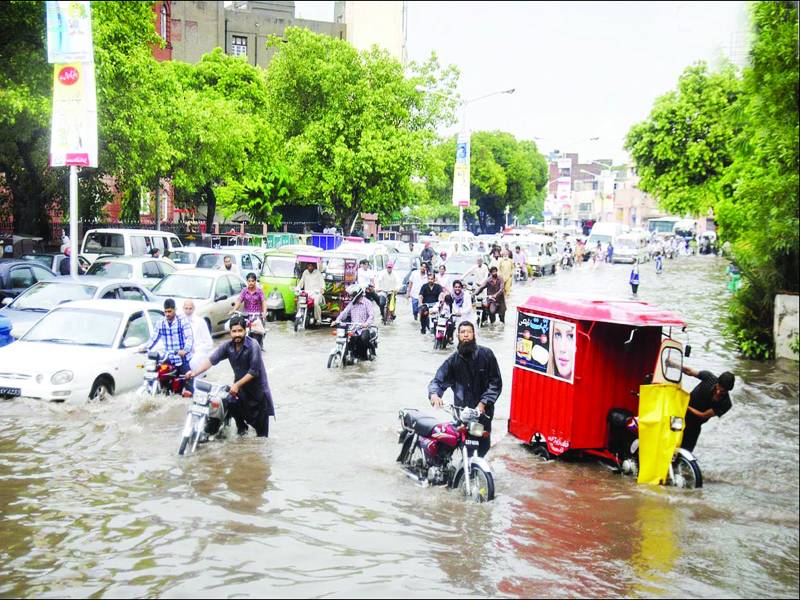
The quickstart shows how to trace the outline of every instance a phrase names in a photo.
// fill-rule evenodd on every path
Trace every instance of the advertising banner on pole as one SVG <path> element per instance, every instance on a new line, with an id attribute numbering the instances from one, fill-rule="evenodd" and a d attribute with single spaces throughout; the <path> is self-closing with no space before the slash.
<path id="1" fill-rule="evenodd" d="M 460 132 L 457 139 L 456 158 L 454 168 L 453 187 L 452 202 L 453 206 L 461 206 L 466 207 L 470 205 L 470 153 L 469 132 Z"/>
<path id="2" fill-rule="evenodd" d="M 98 167 L 97 115 L 94 62 L 77 63 L 54 64 L 54 84 L 51 134 L 50 167 L 65 166 Z"/>
<path id="3" fill-rule="evenodd" d="M 56 63 L 93 62 L 93 50 L 90 1 L 46 1 L 46 19 L 48 59 L 48 63 Z"/>

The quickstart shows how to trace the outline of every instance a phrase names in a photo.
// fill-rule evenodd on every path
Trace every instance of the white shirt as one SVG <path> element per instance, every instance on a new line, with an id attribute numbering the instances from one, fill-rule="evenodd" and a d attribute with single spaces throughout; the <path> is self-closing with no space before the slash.
<path id="1" fill-rule="evenodd" d="M 397 275 L 394 271 L 390 274 L 388 270 L 383 270 L 378 276 L 376 280 L 376 290 L 387 292 L 397 291 L 401 287 L 401 283 Z"/>
<path id="2" fill-rule="evenodd" d="M 414 272 L 414 273 L 410 279 L 412 284 L 411 292 L 410 297 L 415 298 L 419 296 L 422 287 L 427 283 L 428 279 L 427 273 L 423 275 L 419 269 Z"/>
<path id="3" fill-rule="evenodd" d="M 304 271 L 298 283 L 298 288 L 304 290 L 309 293 L 319 294 L 323 293 L 324 287 L 325 285 L 323 276 L 319 269 L 315 269 L 313 273 L 312 273 L 307 270 Z"/>
<path id="4" fill-rule="evenodd" d="M 452 288 L 451 283 L 451 276 L 445 272 L 445 274 L 443 275 L 437 272 L 436 281 L 443 288 L 449 292 Z"/>
<path id="5" fill-rule="evenodd" d="M 374 282 L 375 276 L 374 271 L 368 268 L 367 269 L 363 269 L 359 267 L 357 274 L 357 281 L 358 285 L 365 289 Z"/>
<path id="6" fill-rule="evenodd" d="M 453 313 L 460 313 L 456 320 L 456 327 L 463 321 L 474 321 L 473 311 L 473 307 L 470 293 L 465 290 L 461 292 L 464 298 L 461 308 L 456 305 L 455 298 L 452 307 Z"/>
<path id="7" fill-rule="evenodd" d="M 193 313 L 190 322 L 194 338 L 193 355 L 207 357 L 211 352 L 213 348 L 213 342 L 207 325 L 204 319 Z"/>

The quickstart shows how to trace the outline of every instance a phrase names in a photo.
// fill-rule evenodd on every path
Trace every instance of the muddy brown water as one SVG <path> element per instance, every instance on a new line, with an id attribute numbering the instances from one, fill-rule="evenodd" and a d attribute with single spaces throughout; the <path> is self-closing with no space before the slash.
<path id="1" fill-rule="evenodd" d="M 681 313 L 690 324 L 684 339 L 694 346 L 688 364 L 718 372 L 728 369 L 739 375 L 729 414 L 706 425 L 696 450 L 706 487 L 691 491 L 642 486 L 595 463 L 540 461 L 506 432 L 513 358 L 513 326 L 496 325 L 480 332 L 480 342 L 495 350 L 505 376 L 490 459 L 495 472 L 498 498 L 490 504 L 473 506 L 446 489 L 416 487 L 397 469 L 397 410 L 406 407 L 426 407 L 426 385 L 444 357 L 415 328 L 405 299 L 400 301 L 398 322 L 382 329 L 378 361 L 342 370 L 326 370 L 325 361 L 334 340 L 329 331 L 293 332 L 288 322 L 270 326 L 265 356 L 278 414 L 268 442 L 250 437 L 209 444 L 192 457 L 176 456 L 186 403 L 177 398 L 148 403 L 129 393 L 102 404 L 44 404 L 30 400 L 0 401 L 0 596 L 70 597 L 457 596 L 535 596 L 798 597 L 798 364 L 745 362 L 721 334 L 725 297 L 724 261 L 706 256 L 666 261 L 664 275 L 656 276 L 651 262 L 642 267 L 639 297 Z M 628 297 L 628 267 L 603 265 L 596 269 L 586 266 L 514 287 L 512 305 L 534 291 L 592 291 L 604 296 Z M 227 382 L 230 370 L 219 365 L 209 378 Z"/>

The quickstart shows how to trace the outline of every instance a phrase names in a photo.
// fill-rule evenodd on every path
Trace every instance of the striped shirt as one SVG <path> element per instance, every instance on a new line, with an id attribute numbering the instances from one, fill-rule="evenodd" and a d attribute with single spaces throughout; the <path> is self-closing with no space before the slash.
<path id="1" fill-rule="evenodd" d="M 184 360 L 188 362 L 190 360 L 194 342 L 194 338 L 191 326 L 191 322 L 187 319 L 176 315 L 170 323 L 166 317 L 162 319 L 156 328 L 147 345 L 148 350 L 152 349 L 159 340 L 162 339 L 166 356 L 175 366 L 181 366 Z M 176 353 L 180 350 L 186 351 L 186 356 L 182 358 Z"/>

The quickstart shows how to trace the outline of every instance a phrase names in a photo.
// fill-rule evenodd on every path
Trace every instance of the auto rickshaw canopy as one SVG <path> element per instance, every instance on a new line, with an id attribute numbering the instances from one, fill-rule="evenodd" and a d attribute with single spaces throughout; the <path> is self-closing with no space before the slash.
<path id="1" fill-rule="evenodd" d="M 546 313 L 576 320 L 612 323 L 637 327 L 660 327 L 667 326 L 682 327 L 686 326 L 685 321 L 673 313 L 645 302 L 619 299 L 614 300 L 594 299 L 582 297 L 560 296 L 547 296 L 533 295 L 523 304 L 519 306 L 520 309 Z"/>

